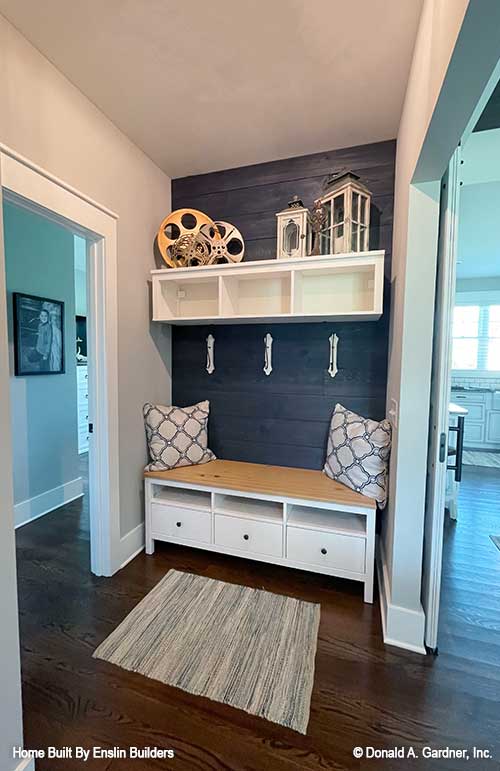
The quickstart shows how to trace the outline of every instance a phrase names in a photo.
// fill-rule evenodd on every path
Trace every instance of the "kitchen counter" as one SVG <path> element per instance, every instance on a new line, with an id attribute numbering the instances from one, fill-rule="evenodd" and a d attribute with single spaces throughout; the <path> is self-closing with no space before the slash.
<path id="1" fill-rule="evenodd" d="M 497 389 L 460 387 L 455 387 L 451 389 L 450 402 L 467 410 L 465 424 L 464 442 L 466 449 L 477 450 L 500 450 L 500 393 Z M 459 414 L 450 412 L 450 420 L 456 421 Z"/>
<path id="2" fill-rule="evenodd" d="M 449 405 L 449 414 L 451 415 L 464 416 L 468 415 L 469 411 L 464 407 L 459 405 L 452 402 L 450 402 Z"/>
<path id="3" fill-rule="evenodd" d="M 451 392 L 466 393 L 493 393 L 498 390 L 495 388 L 479 387 L 459 386 L 452 386 Z"/>

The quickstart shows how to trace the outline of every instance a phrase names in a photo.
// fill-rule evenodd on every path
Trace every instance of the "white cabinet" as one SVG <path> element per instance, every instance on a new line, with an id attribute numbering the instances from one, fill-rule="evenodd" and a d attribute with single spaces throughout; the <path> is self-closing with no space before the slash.
<path id="1" fill-rule="evenodd" d="M 298 259 L 258 261 L 200 267 L 152 270 L 153 294 L 153 320 L 175 324 L 214 323 L 273 321 L 277 322 L 334 320 L 347 321 L 376 320 L 382 315 L 383 305 L 384 251 L 372 251 L 334 256 L 310 256 Z"/>
<path id="2" fill-rule="evenodd" d="M 499 395 L 495 392 L 467 390 L 469 391 L 451 390 L 451 401 L 466 408 L 468 413 L 465 419 L 464 446 L 467 449 L 489 450 L 500 449 L 500 414 Z"/>
<path id="3" fill-rule="evenodd" d="M 305 570 L 357 580 L 364 583 L 365 602 L 373 602 L 373 581 L 376 508 L 374 502 L 328 479 L 321 472 L 263 466 L 267 474 L 274 474 L 273 491 L 256 471 L 257 465 L 218 460 L 199 467 L 188 467 L 168 472 L 148 472 L 145 481 L 146 516 L 146 552 L 153 554 L 155 540 L 168 541 Z M 322 491 L 316 499 L 315 485 L 319 485 Z M 241 481 L 241 488 L 235 488 L 235 481 Z"/>
<path id="4" fill-rule="evenodd" d="M 489 411 L 488 414 L 486 428 L 486 441 L 489 443 L 496 443 L 500 444 L 500 411 Z"/>
<path id="5" fill-rule="evenodd" d="M 485 428 L 484 423 L 478 423 L 468 422 L 468 418 L 465 419 L 464 438 L 464 446 L 477 446 L 485 441 L 484 440 Z"/>
<path id="6" fill-rule="evenodd" d="M 89 421 L 88 396 L 88 369 L 87 365 L 77 365 L 77 397 L 78 419 L 78 447 L 79 455 L 88 451 L 89 441 L 88 427 Z"/>

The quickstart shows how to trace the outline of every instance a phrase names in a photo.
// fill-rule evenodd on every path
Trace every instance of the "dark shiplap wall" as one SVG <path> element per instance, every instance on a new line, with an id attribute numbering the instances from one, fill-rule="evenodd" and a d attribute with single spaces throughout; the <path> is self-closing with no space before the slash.
<path id="1" fill-rule="evenodd" d="M 210 327 L 173 327 L 173 403 L 185 406 L 207 398 L 211 401 L 210 446 L 220 458 L 320 469 L 323 463 L 329 419 L 336 401 L 367 416 L 378 419 L 384 417 L 387 367 L 388 311 L 379 322 L 252 325 L 218 325 Z M 213 218 L 230 221 L 238 227 L 245 238 L 246 260 L 273 259 L 276 255 L 276 212 L 284 207 L 295 192 L 309 205 L 322 191 L 327 174 L 344 167 L 354 170 L 373 193 L 370 249 L 386 249 L 386 277 L 390 271 L 393 205 L 395 142 L 390 141 L 174 180 L 172 191 L 172 208 L 191 207 L 204 211 Z M 333 380 L 327 373 L 329 348 L 328 338 L 333 331 L 339 335 L 338 374 Z M 264 374 L 264 336 L 269 330 L 273 337 L 273 372 L 268 378 Z M 206 337 L 210 331 L 215 337 L 215 373 L 209 377 L 206 371 Z"/>

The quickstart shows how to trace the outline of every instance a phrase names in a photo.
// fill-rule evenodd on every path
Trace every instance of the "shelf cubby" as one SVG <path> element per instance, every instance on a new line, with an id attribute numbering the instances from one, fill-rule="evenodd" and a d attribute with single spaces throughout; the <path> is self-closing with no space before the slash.
<path id="1" fill-rule="evenodd" d="M 176 320 L 186 318 L 207 318 L 218 315 L 219 301 L 219 278 L 215 276 L 191 276 L 183 275 L 168 281 L 161 281 L 157 284 L 153 302 L 154 308 L 154 320 Z"/>
<path id="2" fill-rule="evenodd" d="M 341 534 L 360 536 L 366 536 L 366 517 L 362 515 L 326 509 L 294 504 L 295 505 L 288 505 L 287 516 L 287 525 L 310 530 L 319 530 L 325 532 L 333 532 Z"/>
<path id="3" fill-rule="evenodd" d="M 152 502 L 179 508 L 183 508 L 211 512 L 211 493 L 204 491 L 187 489 L 170 486 L 153 485 L 153 493 Z"/>
<path id="4" fill-rule="evenodd" d="M 291 272 L 275 272 L 258 276 L 252 274 L 225 276 L 221 277 L 221 299 L 220 316 L 229 318 L 240 317 L 252 317 L 256 316 L 273 317 L 291 313 Z"/>
<path id="5" fill-rule="evenodd" d="M 315 267 L 295 271 L 293 306 L 294 313 L 308 315 L 328 315 L 340 313 L 365 312 L 373 311 L 374 305 L 375 265 L 361 265 L 357 267 L 340 267 L 335 272 L 321 267 Z"/>
<path id="6" fill-rule="evenodd" d="M 263 323 L 271 321 L 357 321 L 378 319 L 382 315 L 384 251 L 376 251 L 343 255 L 311 256 L 299 259 L 258 261 L 188 268 L 168 269 L 152 271 L 153 287 L 153 320 L 175 324 L 218 323 Z"/>

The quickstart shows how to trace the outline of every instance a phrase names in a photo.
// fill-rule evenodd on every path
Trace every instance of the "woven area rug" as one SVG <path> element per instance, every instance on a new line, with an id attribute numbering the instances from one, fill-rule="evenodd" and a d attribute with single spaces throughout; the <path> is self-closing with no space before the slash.
<path id="1" fill-rule="evenodd" d="M 500 536 L 498 536 L 490 535 L 490 538 L 499 551 L 500 549 Z"/>
<path id="2" fill-rule="evenodd" d="M 280 595 L 171 570 L 94 652 L 96 657 L 192 693 L 232 706 L 303 733 L 308 725 L 320 613 L 321 606 Z"/>

